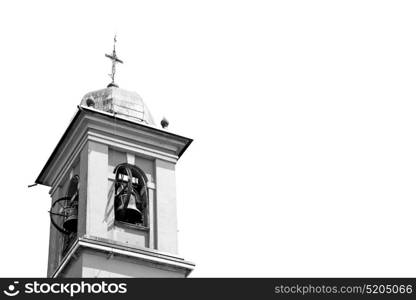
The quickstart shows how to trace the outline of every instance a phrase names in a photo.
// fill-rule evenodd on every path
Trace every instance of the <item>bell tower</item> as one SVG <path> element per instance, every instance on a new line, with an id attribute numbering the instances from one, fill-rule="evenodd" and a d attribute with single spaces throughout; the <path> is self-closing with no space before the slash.
<path id="1" fill-rule="evenodd" d="M 177 254 L 177 218 L 175 188 L 175 168 L 178 160 L 192 142 L 189 138 L 172 133 L 156 126 L 150 113 L 142 99 L 137 93 L 121 89 L 114 83 L 115 62 L 123 63 L 117 58 L 114 47 L 113 55 L 105 55 L 113 60 L 112 81 L 107 88 L 87 93 L 82 99 L 72 120 L 37 178 L 36 183 L 50 186 L 51 203 L 50 216 L 51 221 L 48 264 L 48 277 L 186 277 L 192 271 L 194 264 L 183 259 Z M 163 128 L 168 124 L 164 121 Z"/>

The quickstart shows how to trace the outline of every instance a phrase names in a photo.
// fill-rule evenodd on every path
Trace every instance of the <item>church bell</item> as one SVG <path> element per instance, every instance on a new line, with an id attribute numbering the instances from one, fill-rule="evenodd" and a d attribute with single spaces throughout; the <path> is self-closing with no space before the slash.
<path id="1" fill-rule="evenodd" d="M 142 212 L 138 208 L 139 197 L 136 191 L 133 188 L 129 193 L 128 191 L 116 197 L 115 206 L 115 215 L 116 219 L 125 222 L 135 224 L 142 223 Z"/>
<path id="2" fill-rule="evenodd" d="M 76 206 L 70 206 L 72 207 L 67 207 L 66 210 L 63 225 L 63 227 L 66 231 L 71 232 L 77 232 L 78 210 Z"/>
<path id="3" fill-rule="evenodd" d="M 144 224 L 144 217 L 142 209 L 142 200 L 137 190 L 140 186 L 137 181 L 137 177 L 133 175 L 134 173 L 134 167 L 127 164 L 122 164 L 117 166 L 115 170 L 116 176 L 115 175 L 116 180 L 115 185 L 116 192 L 114 204 L 115 219 L 124 222 L 132 224 Z"/>

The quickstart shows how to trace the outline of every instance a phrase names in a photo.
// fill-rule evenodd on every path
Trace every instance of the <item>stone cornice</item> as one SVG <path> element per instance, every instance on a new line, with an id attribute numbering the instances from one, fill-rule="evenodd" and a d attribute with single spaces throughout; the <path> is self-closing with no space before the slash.
<path id="1" fill-rule="evenodd" d="M 191 139 L 161 130 L 153 127 L 131 121 L 116 115 L 81 106 L 78 110 L 35 182 L 52 187 L 51 194 L 73 164 L 84 146 L 89 140 L 102 143 L 110 146 L 116 148 L 129 151 L 130 153 L 165 160 L 176 163 L 176 162 L 193 140 Z"/>
<path id="2" fill-rule="evenodd" d="M 187 275 L 194 269 L 195 265 L 194 263 L 187 261 L 180 257 L 157 251 L 152 249 L 142 248 L 135 248 L 126 246 L 119 243 L 114 243 L 114 241 L 108 241 L 105 239 L 88 236 L 84 236 L 77 239 L 71 247 L 59 265 L 51 276 L 53 278 L 58 277 L 68 264 L 72 258 L 77 257 L 81 251 L 86 249 L 103 252 L 111 255 L 127 257 L 131 259 L 135 259 L 158 266 L 163 269 L 178 270 L 183 270 Z"/>

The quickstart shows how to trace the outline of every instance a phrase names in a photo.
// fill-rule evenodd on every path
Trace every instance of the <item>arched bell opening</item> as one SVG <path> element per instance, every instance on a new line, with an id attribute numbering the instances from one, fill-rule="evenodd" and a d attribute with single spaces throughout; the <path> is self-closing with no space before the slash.
<path id="1" fill-rule="evenodd" d="M 79 191 L 79 176 L 75 174 L 71 179 L 67 189 L 66 196 L 60 198 L 54 201 L 49 212 L 50 214 L 51 221 L 55 228 L 60 232 L 66 234 L 75 233 L 77 232 L 78 218 L 78 211 Z"/>
<path id="2" fill-rule="evenodd" d="M 147 217 L 147 205 L 148 201 L 147 178 L 142 170 L 135 166 L 127 163 L 119 164 L 114 170 L 115 176 L 115 189 L 114 206 L 115 220 L 118 221 L 147 228 L 148 224 Z"/>
<path id="3" fill-rule="evenodd" d="M 58 199 L 53 202 L 51 208 L 49 212 L 52 225 L 61 233 L 63 234 L 62 241 L 62 255 L 64 255 L 69 248 L 72 243 L 75 239 L 77 235 L 78 223 L 78 212 L 79 190 L 79 176 L 75 174 L 71 179 L 68 185 L 67 191 L 65 196 Z"/>
<path id="4" fill-rule="evenodd" d="M 79 179 L 78 174 L 72 177 L 68 187 L 67 194 L 66 196 L 68 200 L 67 201 L 66 216 L 64 217 L 63 228 L 70 232 L 77 232 L 78 218 L 78 201 Z"/>

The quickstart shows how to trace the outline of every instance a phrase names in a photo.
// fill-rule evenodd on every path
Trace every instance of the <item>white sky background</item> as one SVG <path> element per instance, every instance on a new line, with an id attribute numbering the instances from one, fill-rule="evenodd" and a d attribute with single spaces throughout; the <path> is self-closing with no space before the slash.
<path id="1" fill-rule="evenodd" d="M 0 26 L 1 146 L 0 276 L 45 277 L 49 237 L 49 189 L 41 186 L 28 189 L 27 185 L 33 183 L 67 126 L 84 94 L 104 87 L 109 83 L 110 61 L 103 56 L 112 50 L 113 33 L 118 33 L 118 55 L 126 63 L 118 67 L 116 82 L 123 88 L 136 91 L 143 97 L 158 123 L 164 114 L 169 120 L 171 131 L 195 139 L 177 164 L 177 188 L 180 254 L 198 265 L 191 276 L 416 276 L 415 241 L 416 177 L 416 3 L 411 1 L 221 1 L 2 1 L 0 5 Z"/>

